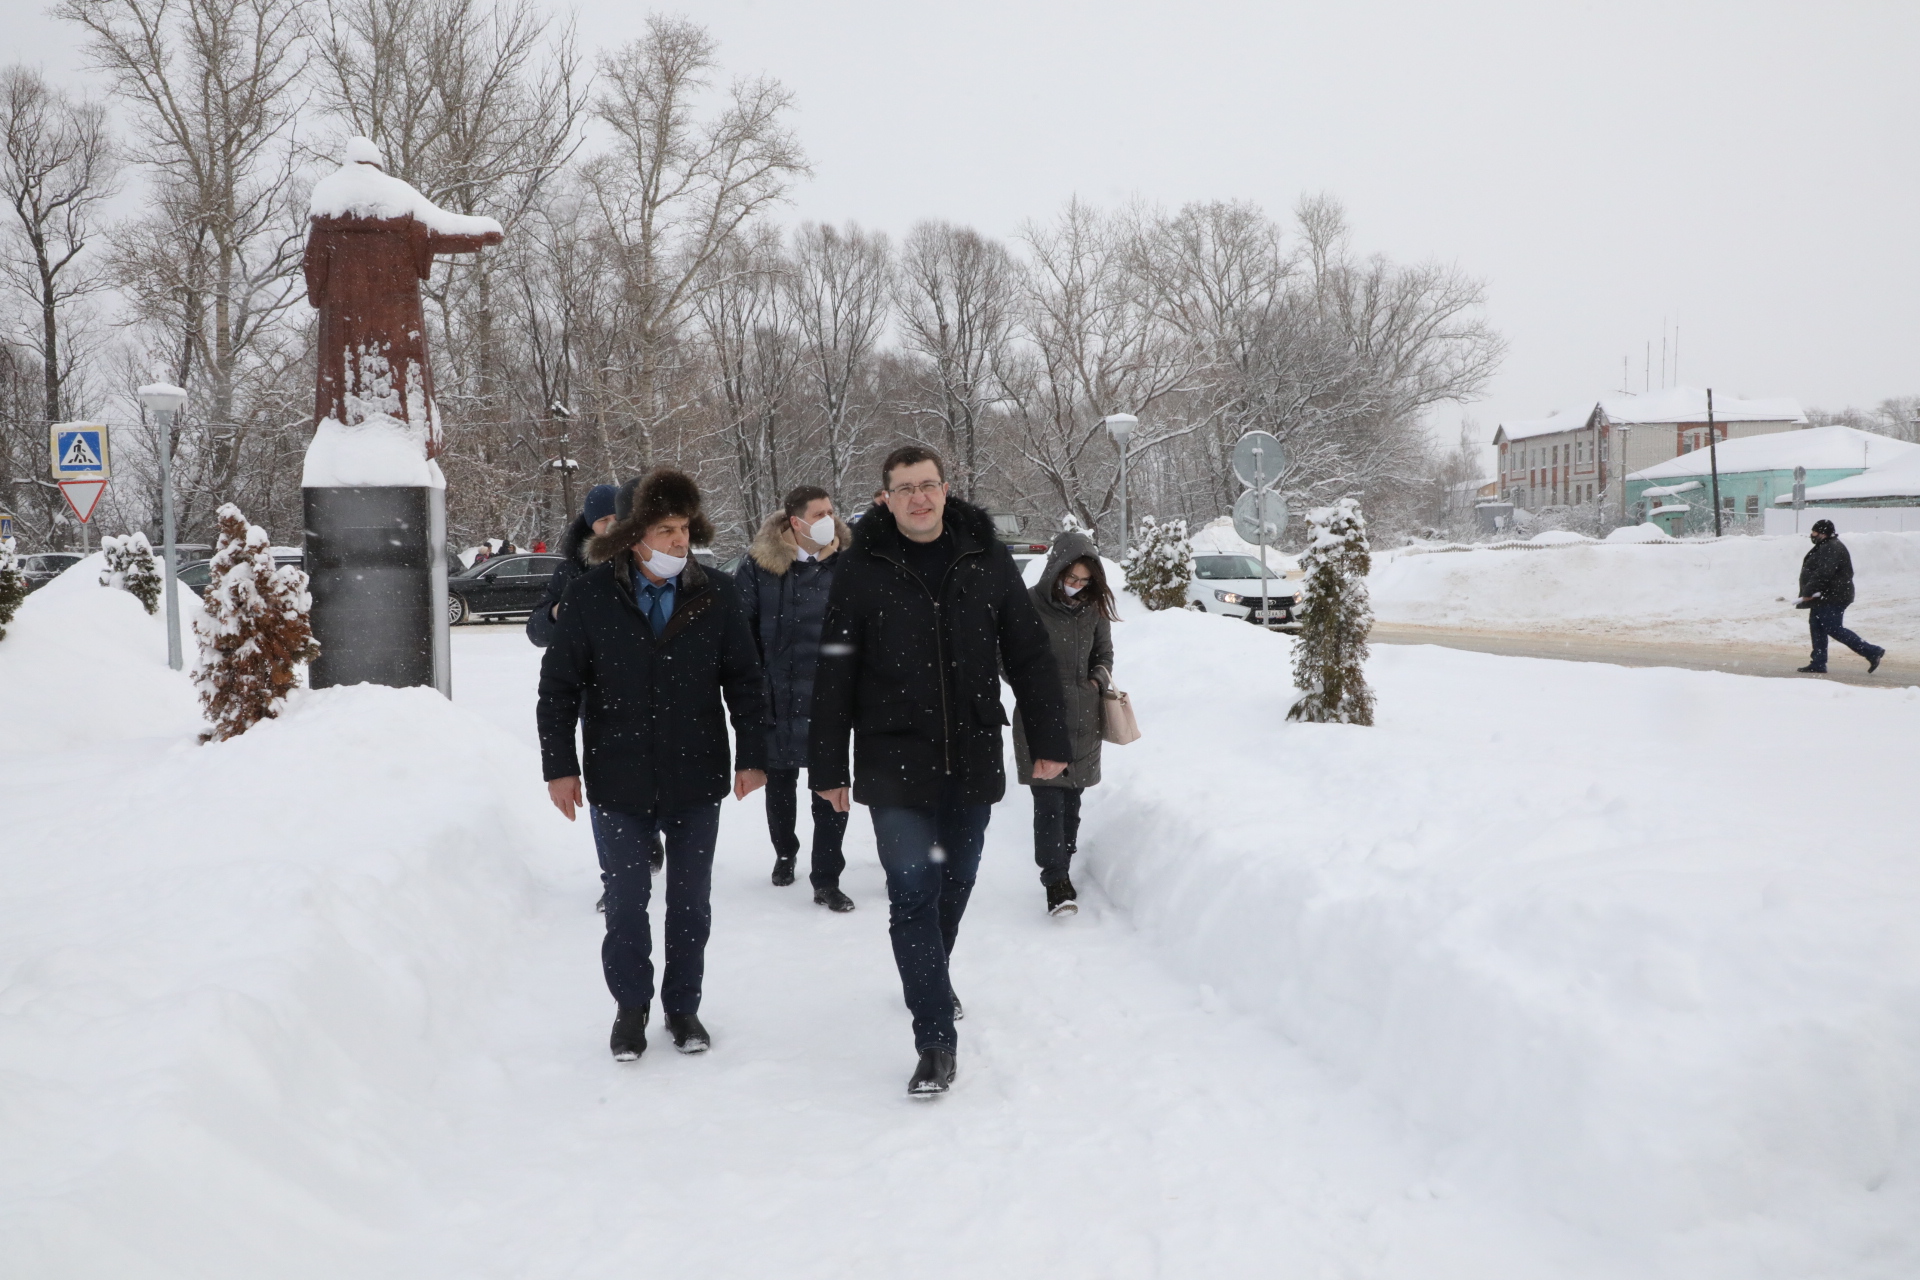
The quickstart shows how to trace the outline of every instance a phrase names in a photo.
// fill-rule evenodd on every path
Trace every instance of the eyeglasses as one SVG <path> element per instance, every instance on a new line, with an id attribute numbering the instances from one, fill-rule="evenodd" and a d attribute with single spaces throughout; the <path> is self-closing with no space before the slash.
<path id="1" fill-rule="evenodd" d="M 945 488 L 945 482 L 941 480 L 930 480 L 919 484 L 898 486 L 887 490 L 893 497 L 903 499 L 919 496 L 931 497 Z"/>
<path id="2" fill-rule="evenodd" d="M 1091 582 L 1091 575 L 1083 573 L 1075 575 L 1070 573 L 1063 576 L 1063 580 L 1069 584 L 1077 586 L 1085 586 Z"/>

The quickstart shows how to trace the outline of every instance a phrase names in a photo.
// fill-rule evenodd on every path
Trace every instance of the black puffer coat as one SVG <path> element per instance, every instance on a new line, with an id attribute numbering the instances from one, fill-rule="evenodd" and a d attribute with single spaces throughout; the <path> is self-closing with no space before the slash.
<path id="1" fill-rule="evenodd" d="M 769 717 L 768 768 L 798 769 L 806 765 L 815 673 L 835 568 L 842 550 L 852 544 L 851 529 L 836 518 L 836 541 L 816 559 L 801 559 L 784 510 L 767 518 L 735 574 L 767 677 Z"/>
<path id="2" fill-rule="evenodd" d="M 1022 782 L 1039 787 L 1087 788 L 1099 784 L 1102 741 L 1102 690 L 1111 684 L 1113 652 L 1110 621 L 1092 604 L 1064 602 L 1054 596 L 1056 582 L 1069 564 L 1083 557 L 1097 555 L 1096 545 L 1082 533 L 1062 533 L 1056 540 L 1041 577 L 1029 593 L 1050 636 L 1062 691 L 1067 726 L 1072 745 L 1071 768 L 1055 780 L 1033 781 L 1023 716 L 1016 714 L 1013 727 L 1016 764 Z"/>
<path id="3" fill-rule="evenodd" d="M 529 639 L 535 646 L 544 648 L 551 644 L 557 624 L 554 614 L 568 586 L 588 571 L 589 566 L 585 556 L 586 541 L 592 537 L 592 530 L 582 513 L 576 516 L 561 539 L 560 552 L 565 562 L 551 575 L 542 599 L 527 619 L 526 630 Z"/>
<path id="4" fill-rule="evenodd" d="M 555 635 L 542 663 L 537 715 L 545 779 L 551 780 L 583 774 L 575 746 L 576 720 L 584 737 L 586 797 L 595 806 L 642 813 L 717 801 L 729 792 L 732 771 L 766 767 L 764 679 L 744 610 L 732 580 L 708 573 L 691 559 L 681 574 L 672 616 L 657 640 L 634 599 L 632 557 L 624 553 L 591 569 L 569 588 Z M 727 715 L 731 715 L 734 743 L 729 765 Z"/>
<path id="5" fill-rule="evenodd" d="M 1829 535 L 1811 547 L 1804 558 L 1800 575 L 1799 594 L 1802 599 L 1817 597 L 1818 606 L 1846 608 L 1853 603 L 1855 595 L 1850 553 L 1837 536 Z"/>
<path id="6" fill-rule="evenodd" d="M 1005 793 L 1003 725 L 1008 722 L 999 693 L 1003 666 L 1041 759 L 1070 760 L 1057 667 L 1049 640 L 1009 551 L 999 541 L 987 512 L 951 498 L 944 518 L 957 554 L 941 583 L 925 583 L 905 565 L 902 536 L 890 511 L 875 508 L 864 516 L 836 574 L 817 672 L 809 755 L 809 786 L 818 792 L 852 784 L 855 799 L 867 805 L 929 807 L 939 804 L 945 779 L 958 779 L 966 803 L 996 803 Z M 852 737 L 854 761 L 849 778 L 848 741 Z"/>

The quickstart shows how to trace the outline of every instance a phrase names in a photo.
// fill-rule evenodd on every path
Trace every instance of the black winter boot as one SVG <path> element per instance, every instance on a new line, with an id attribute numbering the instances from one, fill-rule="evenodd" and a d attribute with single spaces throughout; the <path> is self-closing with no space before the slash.
<path id="1" fill-rule="evenodd" d="M 795 881 L 795 871 L 797 855 L 788 855 L 777 854 L 770 882 L 777 887 L 791 886 Z"/>
<path id="2" fill-rule="evenodd" d="M 610 1038 L 610 1047 L 615 1061 L 633 1061 L 643 1054 L 647 1046 L 646 1031 L 651 1006 L 644 1004 L 637 1007 L 621 1007 L 614 1023 Z"/>
<path id="3" fill-rule="evenodd" d="M 1869 659 L 1867 673 L 1871 675 L 1875 672 L 1887 653 L 1883 647 L 1876 647 Z"/>
<path id="4" fill-rule="evenodd" d="M 921 1051 L 919 1062 L 909 1082 L 908 1091 L 910 1096 L 920 1097 L 935 1096 L 949 1090 L 956 1073 L 955 1054 L 950 1051 L 932 1046 Z"/>
<path id="5" fill-rule="evenodd" d="M 1818 674 L 1826 674 L 1827 667 L 1810 664 L 1797 669 L 1797 673 Z"/>
<path id="6" fill-rule="evenodd" d="M 1069 878 L 1047 885 L 1047 908 L 1050 915 L 1057 917 L 1067 916 L 1078 913 L 1076 893 Z"/>
<path id="7" fill-rule="evenodd" d="M 711 1048 L 711 1038 L 695 1013 L 680 1015 L 668 1014 L 665 1019 L 677 1050 L 686 1054 L 695 1054 L 705 1052 Z"/>
<path id="8" fill-rule="evenodd" d="M 856 905 L 850 897 L 836 887 L 816 888 L 813 897 L 815 904 L 823 906 L 836 913 L 843 913 L 853 911 Z"/>

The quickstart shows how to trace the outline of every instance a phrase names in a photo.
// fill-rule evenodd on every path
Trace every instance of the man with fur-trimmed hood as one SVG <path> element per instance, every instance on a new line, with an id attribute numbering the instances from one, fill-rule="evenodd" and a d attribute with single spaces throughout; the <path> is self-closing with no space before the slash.
<path id="1" fill-rule="evenodd" d="M 656 829 L 665 836 L 665 970 L 659 993 L 668 1029 L 681 1052 L 705 1052 L 712 1042 L 698 1015 L 711 917 L 710 884 L 721 802 L 730 787 L 738 800 L 765 784 L 766 738 L 764 678 L 744 607 L 732 580 L 706 572 L 692 557 L 691 545 L 712 540 L 694 480 L 664 467 L 620 490 L 614 527 L 588 542 L 589 571 L 569 586 L 541 670 L 537 723 L 550 799 L 570 821 L 587 804 L 607 888 L 603 970 L 619 1008 L 609 1043 L 615 1060 L 630 1061 L 642 1053 L 655 982 L 651 956 L 649 846 Z M 585 746 L 585 770 L 574 745 L 577 720 Z M 730 769 L 727 718 L 731 717 L 734 744 Z"/>
<path id="2" fill-rule="evenodd" d="M 797 830 L 799 771 L 806 764 L 814 681 L 829 596 L 840 552 L 852 543 L 851 529 L 837 517 L 830 493 L 815 486 L 799 486 L 787 495 L 782 510 L 766 518 L 735 575 L 768 679 L 769 715 L 766 812 L 776 857 L 771 880 L 776 887 L 792 885 L 800 843 Z M 845 863 L 842 845 L 848 817 L 816 794 L 810 798 L 813 827 L 810 879 L 815 903 L 837 912 L 851 911 L 855 904 L 838 886 Z"/>

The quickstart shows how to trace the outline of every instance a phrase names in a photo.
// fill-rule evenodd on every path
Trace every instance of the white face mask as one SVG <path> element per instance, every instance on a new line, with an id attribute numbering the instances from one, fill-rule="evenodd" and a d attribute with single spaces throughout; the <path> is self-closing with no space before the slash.
<path id="1" fill-rule="evenodd" d="M 1061 583 L 1061 588 L 1064 594 L 1070 598 L 1078 595 L 1085 588 L 1082 586 L 1077 586 L 1067 582 L 1063 579 Z"/>
<path id="2" fill-rule="evenodd" d="M 836 532 L 834 517 L 828 513 L 808 526 L 806 532 L 807 536 L 816 546 L 824 547 L 833 540 Z"/>
<path id="3" fill-rule="evenodd" d="M 655 576 L 662 579 L 670 579 L 681 573 L 687 563 L 687 557 L 675 556 L 643 545 L 642 550 L 646 553 L 645 568 Z"/>

